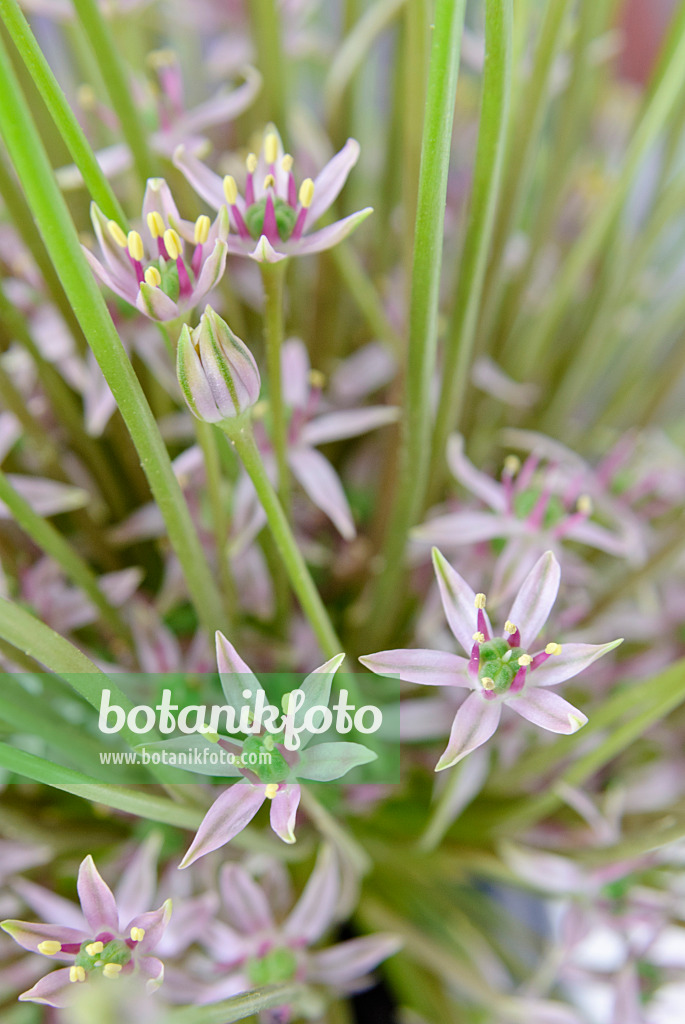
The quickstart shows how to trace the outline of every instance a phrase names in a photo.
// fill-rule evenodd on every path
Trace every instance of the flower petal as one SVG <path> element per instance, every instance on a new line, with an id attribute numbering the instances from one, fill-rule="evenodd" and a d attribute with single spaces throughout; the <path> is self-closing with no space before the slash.
<path id="1" fill-rule="evenodd" d="M 340 892 L 340 868 L 335 851 L 330 845 L 324 845 L 319 852 L 316 864 L 301 896 L 283 924 L 283 934 L 298 944 L 309 946 L 319 940 L 335 920 L 335 914 Z"/>
<path id="2" fill-rule="evenodd" d="M 175 319 L 179 314 L 179 306 L 163 292 L 160 287 L 155 287 L 144 282 L 138 286 L 138 292 L 134 302 L 139 311 L 154 320 L 164 322 Z"/>
<path id="3" fill-rule="evenodd" d="M 81 929 L 77 929 L 54 924 L 48 924 L 10 920 L 1 922 L 0 926 L 22 948 L 31 952 L 38 953 L 38 945 L 44 941 L 58 941 L 62 946 L 71 945 L 79 946 L 90 936 Z M 54 958 L 61 959 L 65 958 L 70 959 L 76 954 L 67 952 L 54 954 Z"/>
<path id="4" fill-rule="evenodd" d="M 85 918 L 95 934 L 101 931 L 119 932 L 119 922 L 117 909 L 114 897 L 109 887 L 104 881 L 98 871 L 91 855 L 88 855 L 80 865 L 77 884 L 78 895 Z"/>
<path id="5" fill-rule="evenodd" d="M 199 858 L 223 846 L 243 830 L 256 814 L 266 798 L 264 786 L 253 786 L 247 783 L 237 783 L 222 793 L 212 805 L 205 816 L 190 847 L 179 867 L 186 868 Z"/>
<path id="6" fill-rule="evenodd" d="M 362 976 L 399 950 L 402 945 L 401 940 L 393 935 L 379 933 L 343 942 L 326 949 L 310 954 L 310 969 L 308 975 L 308 980 L 338 987 L 344 987 Z"/>
<path id="7" fill-rule="evenodd" d="M 468 696 L 459 709 L 453 723 L 448 744 L 434 770 L 440 771 L 452 766 L 488 740 L 496 730 L 501 714 L 501 702 L 497 700 L 486 700 L 480 692 L 474 692 Z"/>
<path id="8" fill-rule="evenodd" d="M 270 818 L 271 827 L 278 836 L 285 842 L 290 844 L 296 841 L 294 831 L 297 810 L 300 799 L 300 785 L 286 785 L 281 787 L 271 803 Z"/>
<path id="9" fill-rule="evenodd" d="M 223 179 L 212 171 L 192 154 L 188 151 L 184 145 L 179 145 L 173 155 L 173 163 L 179 169 L 196 192 L 211 206 L 217 210 L 226 203 L 223 188 Z"/>
<path id="10" fill-rule="evenodd" d="M 302 755 L 301 760 L 296 769 L 296 774 L 298 779 L 326 782 L 341 778 L 354 768 L 377 759 L 377 754 L 373 751 L 361 744 L 342 741 L 337 742 L 322 743 L 307 749 Z"/>
<path id="11" fill-rule="evenodd" d="M 71 992 L 70 972 L 71 968 L 67 967 L 52 972 L 41 979 L 29 990 L 23 993 L 18 997 L 19 1001 L 29 1001 L 50 1006 L 62 1008 L 67 1005 L 67 999 Z"/>
<path id="12" fill-rule="evenodd" d="M 359 143 L 350 137 L 341 149 L 322 169 L 314 180 L 313 200 L 309 208 L 305 229 L 308 224 L 313 224 L 332 204 L 340 193 L 351 170 L 355 165 L 358 159 L 360 151 Z"/>
<path id="13" fill-rule="evenodd" d="M 215 635 L 217 663 L 222 688 L 228 704 L 237 709 L 241 708 L 246 702 L 242 692 L 249 689 L 255 699 L 258 692 L 263 689 L 257 678 L 240 656 L 235 648 L 221 632 L 217 631 Z"/>
<path id="14" fill-rule="evenodd" d="M 527 649 L 542 630 L 557 596 L 561 574 L 559 563 L 552 551 L 547 551 L 535 564 L 524 580 L 513 603 L 508 619 L 518 627 L 521 637 L 520 646 Z"/>
<path id="15" fill-rule="evenodd" d="M 311 500 L 334 524 L 344 539 L 351 540 L 356 536 L 356 532 L 351 512 L 338 475 L 328 461 L 314 448 L 298 447 L 289 451 L 288 460 L 294 474 Z"/>
<path id="16" fill-rule="evenodd" d="M 425 522 L 411 531 L 412 540 L 429 543 L 440 548 L 450 548 L 513 535 L 525 532 L 525 526 L 522 522 L 489 512 L 462 511 L 435 517 Z"/>
<path id="17" fill-rule="evenodd" d="M 301 438 L 306 445 L 313 446 L 357 436 L 380 427 L 397 421 L 401 412 L 398 408 L 389 406 L 377 406 L 355 410 L 351 409 L 322 415 L 306 424 L 302 429 Z"/>
<path id="18" fill-rule="evenodd" d="M 432 552 L 432 558 L 444 611 L 451 630 L 469 657 L 473 646 L 473 636 L 477 628 L 477 611 L 475 603 L 476 594 L 466 582 L 447 561 L 438 549 L 434 548 Z M 490 633 L 491 628 L 486 612 L 484 612 Z"/>
<path id="19" fill-rule="evenodd" d="M 289 338 L 284 343 L 281 350 L 281 367 L 283 383 L 283 398 L 286 404 L 292 408 L 305 409 L 307 405 L 311 388 L 309 381 L 309 376 L 311 368 L 308 351 L 303 341 L 298 338 Z"/>
<path id="20" fill-rule="evenodd" d="M 172 911 L 172 899 L 167 899 L 159 909 L 136 915 L 129 923 L 126 930 L 129 935 L 132 928 L 142 928 L 145 932 L 143 939 L 139 941 L 137 948 L 141 953 L 148 953 L 153 951 L 159 943 L 169 923 Z"/>
<path id="21" fill-rule="evenodd" d="M 248 255 L 257 262 L 277 263 L 287 258 L 290 253 L 284 252 L 277 252 L 271 244 L 265 235 L 261 235 L 253 251 Z"/>
<path id="22" fill-rule="evenodd" d="M 423 649 L 396 649 L 359 657 L 359 661 L 376 674 L 399 678 L 403 681 L 434 686 L 466 687 L 470 688 L 472 684 L 467 672 L 468 662 L 465 658 L 446 652 Z"/>
<path id="23" fill-rule="evenodd" d="M 545 689 L 530 688 L 517 695 L 505 699 L 506 704 L 527 720 L 551 732 L 569 735 L 578 731 L 588 720 L 586 716 L 558 694 Z"/>
<path id="24" fill-rule="evenodd" d="M 470 491 L 497 512 L 504 513 L 507 509 L 507 502 L 505 492 L 502 485 L 477 469 L 464 454 L 464 438 L 458 434 L 454 434 L 448 439 L 447 452 L 447 462 L 454 477 Z"/>
<path id="25" fill-rule="evenodd" d="M 332 248 L 346 237 L 354 230 L 373 212 L 373 208 L 369 207 L 350 215 L 296 241 L 291 240 L 282 244 L 282 249 L 285 256 L 279 256 L 280 260 L 288 255 L 304 255 L 316 253 Z"/>
<path id="26" fill-rule="evenodd" d="M 223 866 L 220 876 L 220 887 L 229 925 L 248 936 L 274 927 L 274 921 L 270 906 L 263 889 L 246 870 L 239 865 L 230 863 Z"/>
<path id="27" fill-rule="evenodd" d="M 187 304 L 191 307 L 199 303 L 215 286 L 224 274 L 228 249 L 225 241 L 217 240 L 210 255 L 204 260 L 201 271 Z"/>
<path id="28" fill-rule="evenodd" d="M 535 687 L 546 687 L 558 684 L 577 675 L 598 659 L 613 650 L 623 642 L 622 638 L 602 645 L 575 643 L 562 644 L 562 652 L 558 655 L 553 655 L 539 667 L 535 669 L 531 678 L 534 683 Z"/>

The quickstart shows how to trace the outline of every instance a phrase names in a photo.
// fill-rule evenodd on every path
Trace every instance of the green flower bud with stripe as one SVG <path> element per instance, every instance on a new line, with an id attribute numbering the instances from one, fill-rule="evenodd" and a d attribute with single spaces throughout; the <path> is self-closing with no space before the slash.
<path id="1" fill-rule="evenodd" d="M 186 403 L 195 417 L 206 422 L 217 423 L 240 416 L 256 403 L 260 395 L 261 382 L 257 365 L 250 351 L 211 307 L 207 306 L 198 326 L 192 331 L 184 324 L 178 344 L 177 357 L 177 375 Z"/>

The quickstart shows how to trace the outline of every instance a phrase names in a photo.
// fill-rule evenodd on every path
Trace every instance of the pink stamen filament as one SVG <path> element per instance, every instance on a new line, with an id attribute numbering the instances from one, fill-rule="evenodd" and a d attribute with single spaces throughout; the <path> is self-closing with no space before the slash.
<path id="1" fill-rule="evenodd" d="M 164 243 L 162 236 L 161 235 L 156 238 L 159 255 L 165 260 L 169 260 L 169 256 Z"/>
<path id="2" fill-rule="evenodd" d="M 535 455 L 530 455 L 524 463 L 516 479 L 516 488 L 518 492 L 522 492 L 526 490 L 530 484 L 539 464 L 539 458 Z"/>
<path id="3" fill-rule="evenodd" d="M 252 172 L 248 172 L 246 177 L 245 196 L 245 200 L 248 207 L 254 204 L 255 200 L 254 180 L 254 176 Z"/>
<path id="4" fill-rule="evenodd" d="M 478 674 L 480 657 L 480 646 L 478 642 L 475 642 L 472 648 L 471 655 L 468 666 L 468 671 L 470 676 L 475 679 L 478 678 Z"/>
<path id="5" fill-rule="evenodd" d="M 134 268 L 136 275 L 138 284 L 144 283 L 144 272 L 141 261 L 135 260 L 129 255 L 130 262 Z"/>
<path id="6" fill-rule="evenodd" d="M 289 205 L 294 209 L 297 207 L 297 190 L 294 177 L 292 172 L 288 172 L 287 195 Z"/>
<path id="7" fill-rule="evenodd" d="M 565 536 L 580 522 L 586 521 L 589 517 L 589 512 L 585 511 L 577 510 L 556 526 L 553 532 L 554 536 L 559 539 Z"/>
<path id="8" fill-rule="evenodd" d="M 477 614 L 477 628 L 480 633 L 482 633 L 486 641 L 490 640 L 490 636 L 484 610 L 479 607 Z"/>
<path id="9" fill-rule="evenodd" d="M 250 234 L 244 220 L 236 204 L 228 206 L 233 216 L 238 233 L 242 239 L 250 239 Z"/>
<path id="10" fill-rule="evenodd" d="M 542 526 L 547 509 L 551 496 L 551 491 L 548 489 L 544 489 L 540 496 L 528 518 L 528 525 L 536 529 Z"/>
<path id="11" fill-rule="evenodd" d="M 302 235 L 308 211 L 307 208 L 301 207 L 298 213 L 297 219 L 291 235 L 291 240 L 299 240 Z"/>
<path id="12" fill-rule="evenodd" d="M 521 641 L 520 632 L 518 627 L 514 632 L 508 636 L 508 642 L 510 647 L 518 647 L 521 645 Z"/>
<path id="13" fill-rule="evenodd" d="M 526 673 L 526 666 L 521 666 L 510 686 L 509 693 L 517 693 L 521 691 L 525 685 Z"/>
<path id="14" fill-rule="evenodd" d="M 178 270 L 179 286 L 179 293 L 181 297 L 186 298 L 192 293 L 192 285 L 183 259 L 180 255 L 175 262 Z"/>
<path id="15" fill-rule="evenodd" d="M 262 232 L 271 244 L 279 241 L 278 227 L 276 220 L 272 189 L 269 190 L 266 201 Z"/>
<path id="16" fill-rule="evenodd" d="M 533 671 L 539 667 L 547 661 L 551 655 L 546 652 L 547 651 L 542 651 L 534 656 L 530 666 L 530 671 Z"/>

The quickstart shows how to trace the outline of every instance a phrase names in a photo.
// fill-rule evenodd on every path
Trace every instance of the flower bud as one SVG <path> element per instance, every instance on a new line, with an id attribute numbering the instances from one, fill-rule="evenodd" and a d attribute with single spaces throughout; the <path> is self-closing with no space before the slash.
<path id="1" fill-rule="evenodd" d="M 258 368 L 250 351 L 211 307 L 207 306 L 198 326 L 191 331 L 185 324 L 178 343 L 177 358 L 177 376 L 186 401 L 193 415 L 207 422 L 218 422 L 239 416 L 257 402 L 261 384 Z"/>

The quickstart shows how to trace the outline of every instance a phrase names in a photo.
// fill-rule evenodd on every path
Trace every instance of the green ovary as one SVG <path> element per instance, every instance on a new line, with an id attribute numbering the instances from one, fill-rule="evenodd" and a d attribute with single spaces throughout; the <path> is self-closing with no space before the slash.
<path id="1" fill-rule="evenodd" d="M 254 986 L 262 986 L 287 981 L 294 977 L 297 966 L 297 961 L 294 952 L 286 948 L 278 948 L 270 951 L 264 957 L 250 959 L 246 966 L 249 979 Z"/>
<path id="2" fill-rule="evenodd" d="M 275 216 L 279 237 L 284 241 L 289 238 L 294 228 L 297 217 L 296 211 L 285 201 L 277 197 L 273 197 Z M 266 204 L 266 196 L 248 207 L 244 215 L 245 223 L 252 237 L 257 240 L 262 234 Z"/>
<path id="3" fill-rule="evenodd" d="M 274 747 L 269 747 L 263 738 L 253 736 L 244 741 L 242 751 L 244 759 L 244 766 L 256 774 L 261 782 L 268 785 L 285 781 L 289 776 L 291 769 L 287 762 L 279 750 Z"/>
<path id="4" fill-rule="evenodd" d="M 491 679 L 495 687 L 489 687 L 491 692 L 500 693 L 508 691 L 520 668 L 517 660 L 526 653 L 522 648 L 518 647 L 511 648 L 505 639 L 498 638 L 484 642 L 480 647 L 479 680 Z"/>

